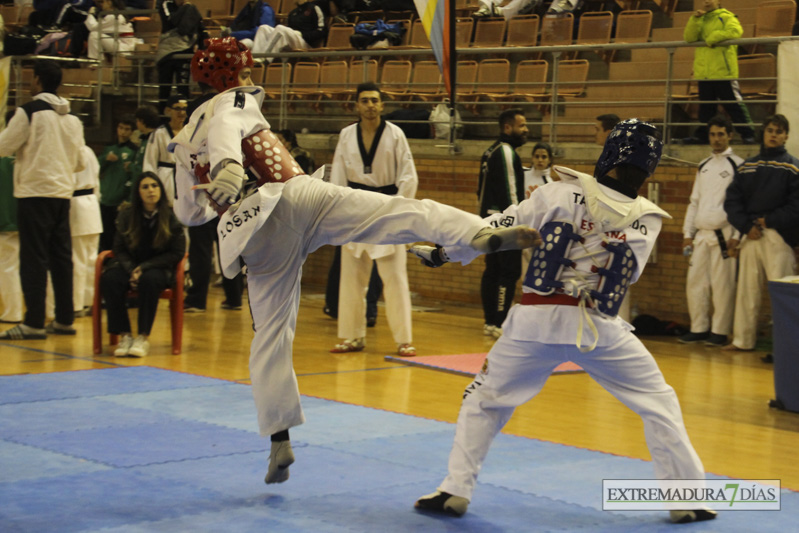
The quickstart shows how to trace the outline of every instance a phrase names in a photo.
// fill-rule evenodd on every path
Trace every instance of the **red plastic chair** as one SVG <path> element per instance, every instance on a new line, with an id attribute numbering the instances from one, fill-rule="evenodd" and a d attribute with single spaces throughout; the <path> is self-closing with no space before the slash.
<path id="1" fill-rule="evenodd" d="M 161 292 L 160 298 L 169 300 L 172 335 L 172 353 L 177 356 L 182 350 L 184 268 L 187 255 L 184 256 L 176 267 L 174 287 L 168 288 Z M 102 353 L 102 312 L 101 305 L 102 297 L 100 289 L 100 279 L 105 261 L 113 257 L 113 252 L 108 250 L 100 253 L 97 258 L 95 266 L 94 289 L 94 297 L 92 314 L 93 351 L 96 356 Z M 109 333 L 109 344 L 114 345 L 118 344 L 118 335 Z M 137 297 L 137 292 L 132 290 L 128 292 L 128 297 Z"/>

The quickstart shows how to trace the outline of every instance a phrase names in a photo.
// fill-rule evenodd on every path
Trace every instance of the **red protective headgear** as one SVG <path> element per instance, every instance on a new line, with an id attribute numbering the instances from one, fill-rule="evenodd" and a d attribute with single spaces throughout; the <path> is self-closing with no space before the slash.
<path id="1" fill-rule="evenodd" d="M 205 40 L 205 49 L 196 51 L 191 63 L 191 73 L 194 80 L 209 85 L 219 92 L 239 86 L 238 74 L 244 67 L 253 67 L 253 60 L 250 50 L 233 37 L 213 38 Z"/>

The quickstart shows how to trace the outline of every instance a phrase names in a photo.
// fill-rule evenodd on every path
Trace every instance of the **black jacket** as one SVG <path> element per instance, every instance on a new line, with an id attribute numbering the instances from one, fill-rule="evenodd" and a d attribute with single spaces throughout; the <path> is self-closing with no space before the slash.
<path id="1" fill-rule="evenodd" d="M 768 149 L 764 147 L 757 156 L 747 159 L 737 170 L 732 182 L 727 190 L 724 206 L 729 222 L 743 234 L 748 233 L 757 218 L 765 217 L 766 226 L 776 230 L 791 247 L 799 245 L 799 160 L 788 153 L 784 147 Z"/>
<path id="2" fill-rule="evenodd" d="M 517 204 L 524 199 L 524 173 L 520 157 L 516 153 L 513 139 L 504 135 L 483 153 L 477 192 L 480 204 L 480 216 L 485 217 L 494 212 L 500 212 L 512 204 Z"/>
<path id="3" fill-rule="evenodd" d="M 125 233 L 132 222 L 131 218 L 132 210 L 123 208 L 119 213 L 116 220 L 116 231 L 113 246 L 114 259 L 109 264 L 109 268 L 118 264 L 129 274 L 139 265 L 143 271 L 156 268 L 164 269 L 168 274 L 171 281 L 176 266 L 185 254 L 186 245 L 183 227 L 174 214 L 170 212 L 170 227 L 171 237 L 167 245 L 161 248 L 153 248 L 152 244 L 155 233 L 155 225 L 146 225 L 141 237 L 141 242 L 137 248 L 132 248 L 130 242 Z"/>

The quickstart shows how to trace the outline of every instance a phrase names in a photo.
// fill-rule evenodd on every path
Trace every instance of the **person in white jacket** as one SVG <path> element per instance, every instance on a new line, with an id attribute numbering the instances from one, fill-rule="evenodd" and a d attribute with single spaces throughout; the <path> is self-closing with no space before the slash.
<path id="1" fill-rule="evenodd" d="M 131 51 L 135 49 L 135 45 L 144 41 L 135 37 L 133 25 L 121 14 L 106 13 L 99 21 L 95 16 L 96 11 L 104 12 L 111 11 L 124 11 L 126 7 L 124 0 L 98 0 L 98 9 L 89 11 L 84 23 L 89 32 L 87 55 L 90 59 L 100 59 L 101 53 L 111 53 Z"/>
<path id="2" fill-rule="evenodd" d="M 89 313 L 94 294 L 94 269 L 99 247 L 99 239 L 103 229 L 99 199 L 99 163 L 92 149 L 85 145 L 80 149 L 84 167 L 82 171 L 76 173 L 76 182 L 70 208 L 70 226 L 72 241 L 73 279 L 73 301 L 76 316 L 85 316 Z"/>
<path id="3" fill-rule="evenodd" d="M 0 156 L 17 155 L 14 172 L 14 194 L 18 201 L 18 226 L 20 241 L 20 272 L 26 311 L 23 323 L 1 333 L 0 339 L 45 339 L 48 333 L 74 335 L 73 278 L 71 240 L 69 221 L 70 200 L 75 189 L 75 173 L 81 170 L 80 151 L 85 144 L 83 126 L 78 118 L 69 114 L 69 102 L 55 94 L 61 82 L 61 68 L 54 60 L 38 60 L 34 66 L 34 76 L 31 88 L 33 100 L 19 107 L 6 128 L 0 134 Z M 55 295 L 55 320 L 45 328 L 45 300 L 48 269 L 52 275 Z"/>
<path id="4" fill-rule="evenodd" d="M 197 51 L 192 61 L 192 77 L 215 88 L 220 94 L 196 108 L 182 132 L 171 143 L 177 162 L 176 182 L 179 195 L 173 207 L 178 220 L 189 226 L 207 223 L 232 204 L 221 216 L 217 230 L 220 240 L 220 263 L 227 278 L 240 272 L 240 257 L 248 267 L 247 283 L 254 333 L 250 356 L 250 371 L 261 436 L 269 436 L 272 443 L 265 483 L 286 482 L 294 457 L 289 438 L 289 429 L 305 422 L 297 381 L 292 364 L 292 347 L 300 298 L 301 269 L 308 255 L 325 244 L 340 245 L 355 241 L 377 244 L 397 244 L 419 240 L 449 243 L 495 251 L 512 247 L 532 246 L 538 234 L 526 227 L 494 230 L 478 217 L 430 200 L 416 200 L 342 187 L 307 176 L 274 134 L 261 112 L 264 89 L 254 86 L 251 79 L 252 56 L 249 50 L 234 38 L 210 39 L 207 49 Z M 261 183 L 236 202 L 246 183 L 245 166 Z M 230 58 L 224 65 L 211 60 L 219 54 Z"/>
<path id="5" fill-rule="evenodd" d="M 685 254 L 690 257 L 686 283 L 687 304 L 691 320 L 690 331 L 678 339 L 682 343 L 703 343 L 713 346 L 724 346 L 732 331 L 735 308 L 736 290 L 737 250 L 735 244 L 740 241 L 740 233 L 729 223 L 724 207 L 726 191 L 743 159 L 733 153 L 729 145 L 733 132 L 732 122 L 726 116 L 718 115 L 708 122 L 710 144 L 713 153 L 699 164 L 683 226 Z"/>

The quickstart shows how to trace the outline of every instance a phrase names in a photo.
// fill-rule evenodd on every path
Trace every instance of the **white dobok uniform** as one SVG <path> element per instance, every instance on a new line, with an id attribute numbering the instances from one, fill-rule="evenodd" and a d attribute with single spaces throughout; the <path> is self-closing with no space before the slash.
<path id="1" fill-rule="evenodd" d="M 94 292 L 94 273 L 99 244 L 99 239 L 103 229 L 99 199 L 99 164 L 96 156 L 90 147 L 84 145 L 81 150 L 84 169 L 76 174 L 76 190 L 70 202 L 70 226 L 72 245 L 73 275 L 73 298 L 75 311 L 79 311 L 92 303 Z"/>
<path id="2" fill-rule="evenodd" d="M 341 245 L 354 241 L 378 244 L 399 244 L 422 240 L 467 246 L 475 234 L 487 225 L 481 218 L 430 200 L 413 200 L 342 187 L 301 174 L 284 183 L 266 183 L 224 214 L 218 225 L 223 270 L 229 278 L 239 270 L 239 254 L 248 267 L 247 283 L 255 333 L 250 354 L 250 370 L 261 435 L 266 436 L 302 424 L 304 419 L 296 377 L 292 365 L 292 346 L 300 297 L 301 268 L 308 254 L 326 244 Z M 243 87 L 225 91 L 199 107 L 172 145 L 178 163 L 176 181 L 179 193 L 174 209 L 179 220 L 186 225 L 203 224 L 216 216 L 204 191 L 191 189 L 197 182 L 193 173 L 194 165 L 209 163 L 214 170 L 225 158 L 242 163 L 241 139 L 270 127 L 260 111 L 264 92 L 260 87 Z"/>
<path id="3" fill-rule="evenodd" d="M 108 14 L 98 21 L 93 14 L 89 14 L 83 22 L 89 31 L 87 56 L 91 59 L 99 59 L 101 53 L 105 52 L 110 53 L 132 51 L 137 43 L 143 43 L 142 39 L 135 37 L 133 25 L 127 21 L 123 15 Z"/>
<path id="4" fill-rule="evenodd" d="M 449 458 L 448 474 L 438 490 L 470 499 L 482 464 L 493 439 L 510 418 L 515 408 L 537 395 L 554 369 L 562 363 L 572 360 L 608 391 L 642 417 L 646 439 L 658 479 L 704 479 L 703 467 L 687 436 L 676 393 L 665 381 L 653 357 L 631 331 L 631 326 L 620 318 L 603 315 L 591 307 L 541 303 L 525 304 L 525 299 L 534 294 L 540 279 L 534 274 L 547 262 L 558 261 L 554 255 L 538 256 L 558 242 L 559 236 L 542 230 L 547 223 L 567 223 L 585 242 L 573 242 L 564 256 L 574 263 L 563 267 L 554 279 L 564 284 L 562 298 L 599 287 L 603 280 L 591 267 L 607 267 L 611 255 L 602 243 L 627 243 L 628 258 L 635 257 L 636 263 L 631 272 L 625 269 L 631 283 L 638 279 L 660 231 L 664 212 L 640 196 L 634 200 L 600 184 L 599 191 L 632 213 L 612 231 L 603 230 L 588 210 L 590 194 L 586 194 L 587 180 L 597 183 L 591 176 L 562 167 L 555 167 L 560 176 L 577 177 L 580 181 L 566 180 L 545 185 L 537 189 L 531 198 L 485 219 L 499 225 L 526 224 L 542 231 L 543 245 L 536 250 L 536 256 L 525 278 L 522 303 L 514 305 L 502 326 L 503 334 L 492 347 L 482 371 L 467 388 L 458 419 L 454 445 Z M 444 248 L 451 259 L 467 261 L 476 255 L 472 250 Z M 593 341 L 597 344 L 589 351 L 582 345 Z"/>
<path id="5" fill-rule="evenodd" d="M 0 300 L 1 304 L 0 320 L 8 322 L 21 322 L 23 318 L 23 298 L 20 279 L 19 266 L 19 231 L 0 231 Z"/>
<path id="6" fill-rule="evenodd" d="M 144 157 L 142 170 L 156 173 L 162 182 L 170 205 L 172 205 L 176 197 L 175 178 L 175 156 L 167 149 L 174 136 L 174 134 L 169 124 L 165 124 L 160 126 L 151 133 L 148 139 Z"/>
<path id="7" fill-rule="evenodd" d="M 523 10 L 532 4 L 533 8 L 539 4 L 541 0 L 512 0 L 504 6 L 498 6 L 505 0 L 479 0 L 479 5 L 484 5 L 489 7 L 493 4 L 495 11 L 499 11 L 506 20 L 510 20 L 517 15 Z M 528 12 L 532 12 L 531 8 Z"/>
<path id="8" fill-rule="evenodd" d="M 338 336 L 344 339 L 364 338 L 366 334 L 366 298 L 372 267 L 372 260 L 376 261 L 378 272 L 383 282 L 387 321 L 397 344 L 412 343 L 411 299 L 407 273 L 407 253 L 404 244 L 386 245 L 350 243 L 342 247 L 338 316 Z M 412 155 L 406 137 L 399 127 L 389 122 L 384 122 L 385 126 L 380 137 L 374 137 L 373 158 L 370 165 L 365 164 L 358 142 L 358 124 L 350 125 L 341 131 L 332 164 L 330 182 L 346 187 L 350 181 L 371 188 L 397 186 L 397 196 L 414 199 L 418 185 L 418 179 Z"/>
<path id="9" fill-rule="evenodd" d="M 725 336 L 731 334 L 735 307 L 736 277 L 737 260 L 724 254 L 719 240 L 727 241 L 733 238 L 740 240 L 740 233 L 729 223 L 723 206 L 727 188 L 730 184 L 737 168 L 743 161 L 729 148 L 724 152 L 712 155 L 699 164 L 683 226 L 683 234 L 686 239 L 693 239 L 693 250 L 690 260 L 686 283 L 686 292 L 692 332 L 703 333 L 708 331 Z M 711 302 L 713 310 L 712 323 L 710 318 Z"/>

